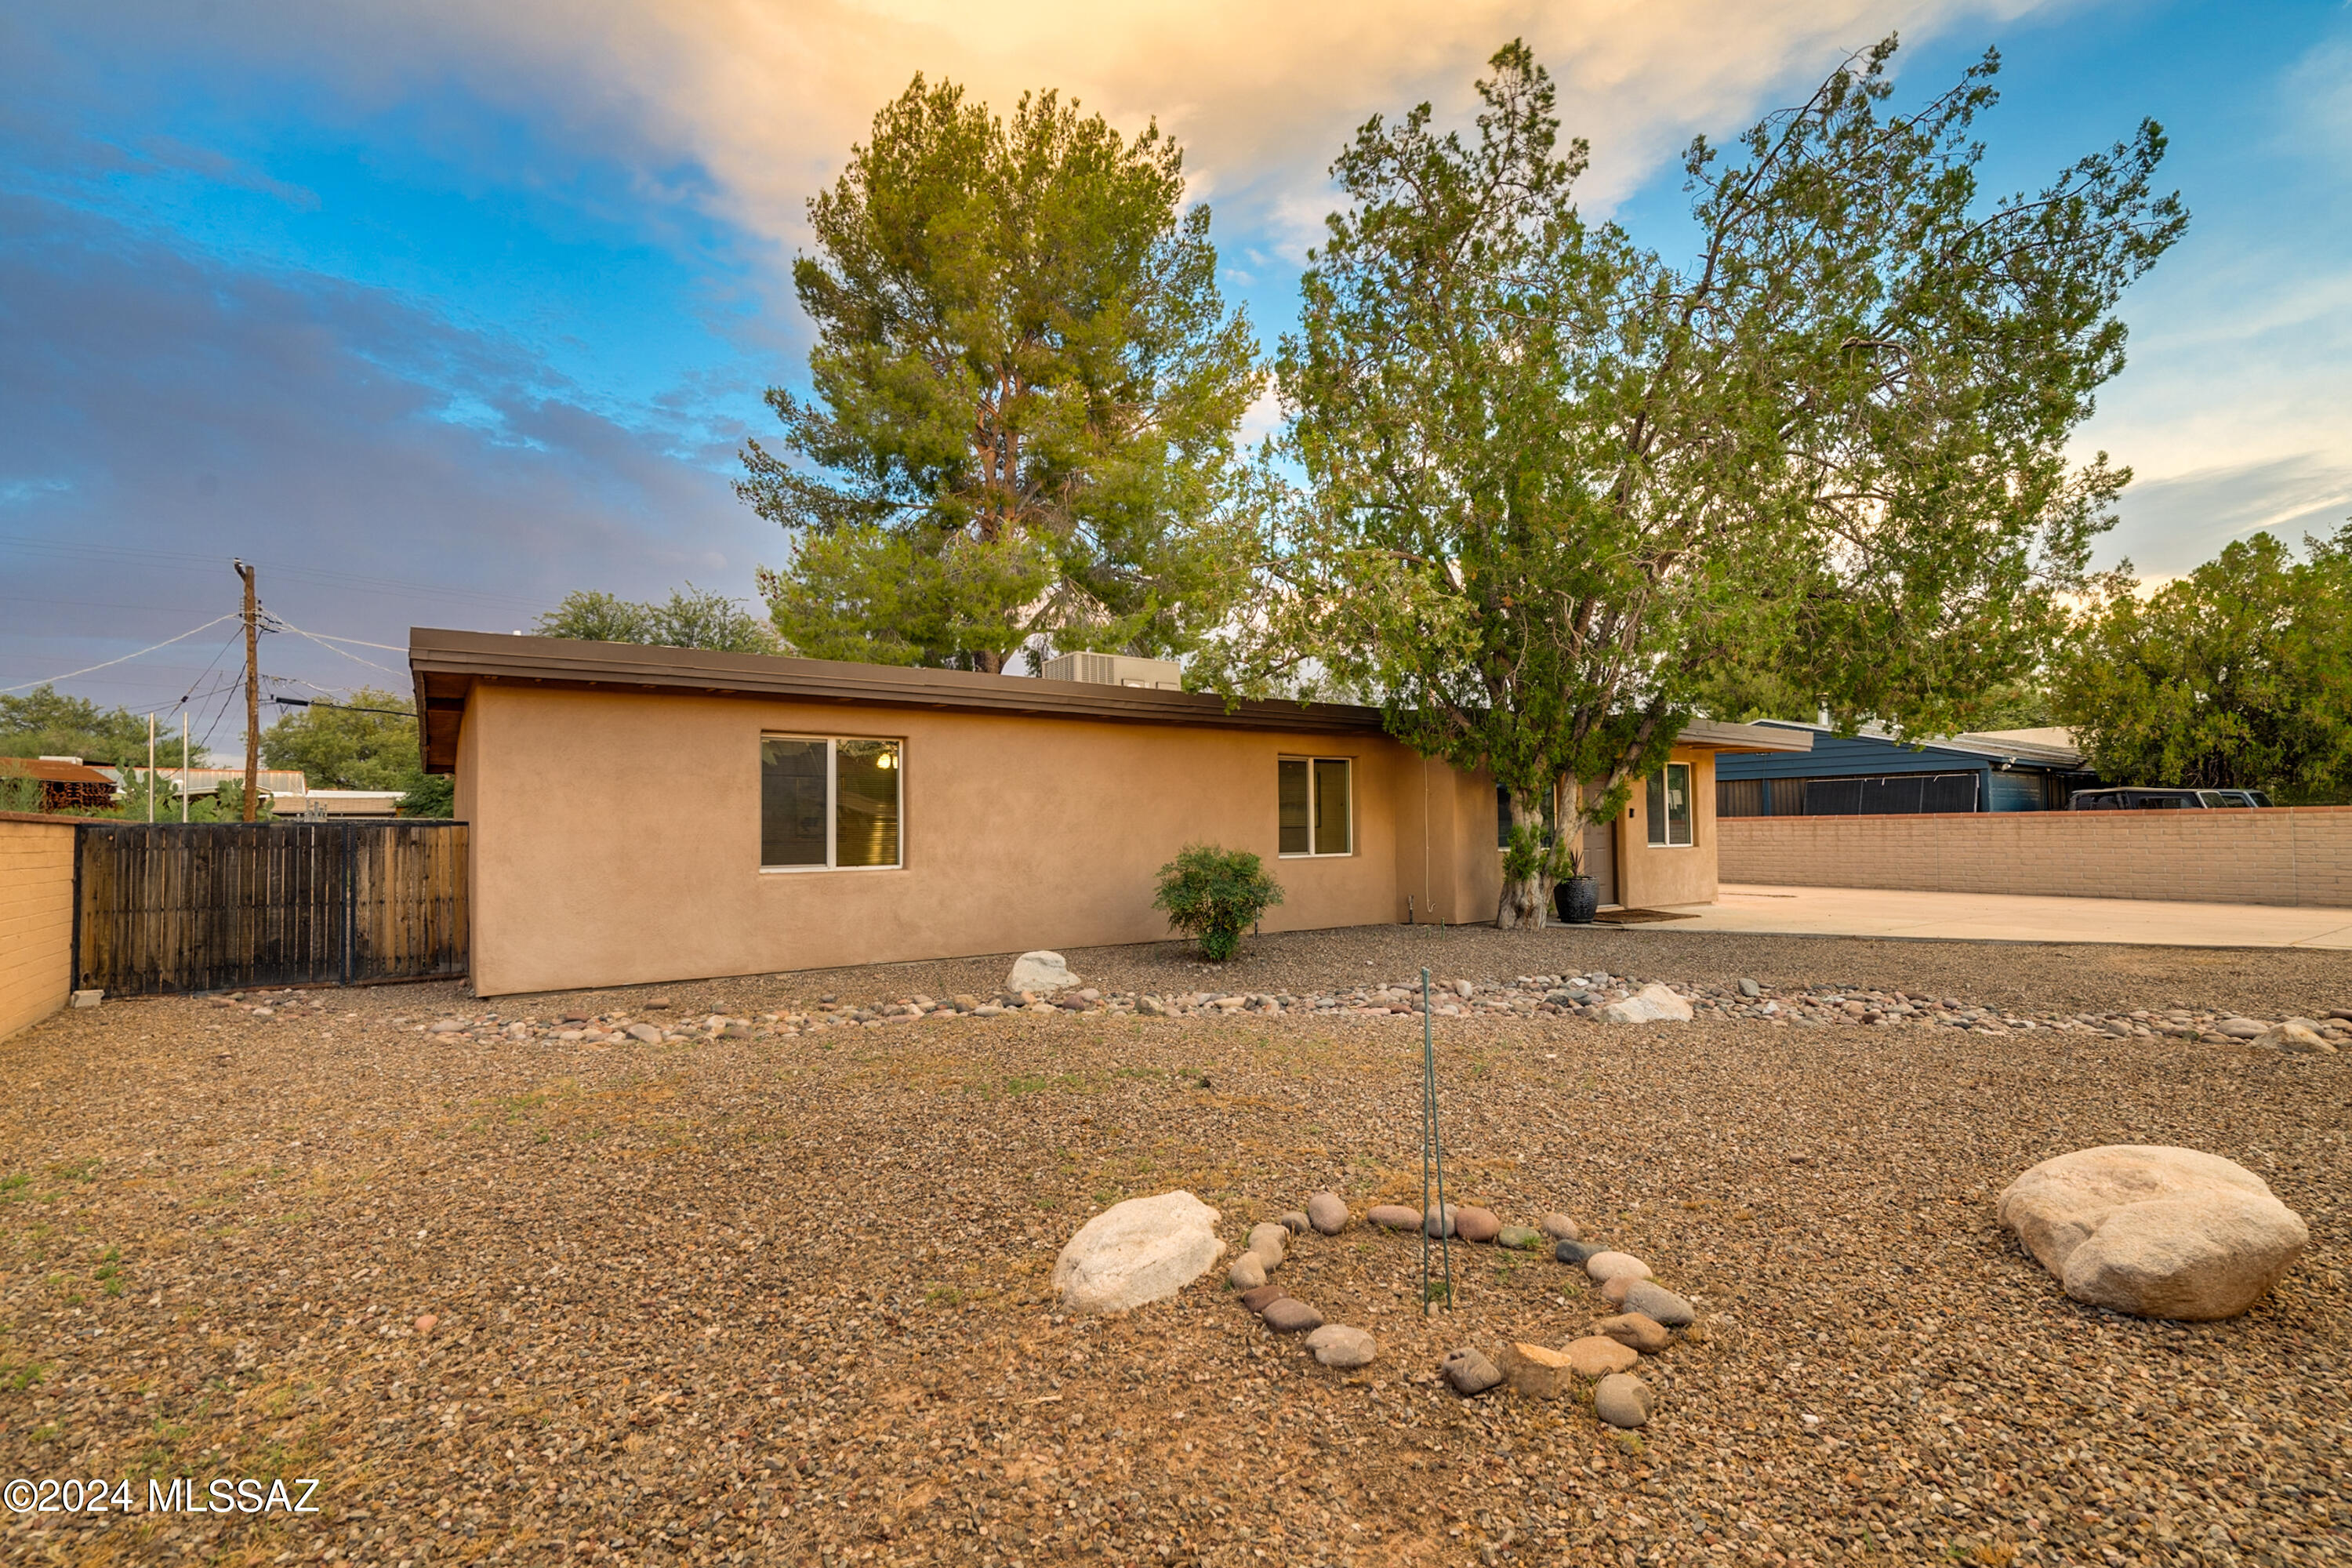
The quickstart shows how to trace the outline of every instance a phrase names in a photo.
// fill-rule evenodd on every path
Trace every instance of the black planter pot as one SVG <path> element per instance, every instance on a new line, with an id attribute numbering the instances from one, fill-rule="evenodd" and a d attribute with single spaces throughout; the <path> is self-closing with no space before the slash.
<path id="1" fill-rule="evenodd" d="M 1588 875 L 1561 879 L 1556 886 L 1555 903 L 1561 922 L 1570 924 L 1585 924 L 1593 922 L 1599 903 L 1597 880 Z"/>

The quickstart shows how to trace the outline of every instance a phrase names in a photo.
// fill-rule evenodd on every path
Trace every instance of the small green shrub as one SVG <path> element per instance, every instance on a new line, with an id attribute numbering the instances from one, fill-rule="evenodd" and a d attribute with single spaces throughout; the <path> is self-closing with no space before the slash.
<path id="1" fill-rule="evenodd" d="M 1238 950 L 1242 937 L 1269 908 L 1283 902 L 1284 891 L 1255 854 L 1193 844 L 1181 850 L 1176 859 L 1160 868 L 1154 906 L 1167 913 L 1171 929 L 1196 939 L 1203 955 L 1213 962 L 1224 963 Z"/>

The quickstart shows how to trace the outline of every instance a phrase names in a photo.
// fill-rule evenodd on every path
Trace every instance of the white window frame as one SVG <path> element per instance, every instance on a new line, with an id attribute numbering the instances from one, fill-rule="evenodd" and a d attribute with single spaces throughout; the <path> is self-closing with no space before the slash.
<path id="1" fill-rule="evenodd" d="M 1670 761 L 1662 764 L 1659 773 L 1664 781 L 1660 794 L 1665 814 L 1654 821 L 1645 820 L 1644 847 L 1652 850 L 1693 849 L 1696 847 L 1697 797 L 1696 792 L 1696 771 L 1693 763 Z M 1672 811 L 1670 797 L 1673 785 L 1672 771 L 1678 768 L 1685 772 L 1685 791 L 1688 805 L 1691 837 L 1689 843 L 1678 844 L 1671 842 Z M 1645 779 L 1643 814 L 1648 816 L 1647 794 Z M 1664 837 L 1651 837 L 1654 832 Z"/>
<path id="2" fill-rule="evenodd" d="M 778 741 L 823 742 L 825 746 L 825 862 L 821 865 L 790 866 L 760 865 L 761 875 L 889 872 L 907 868 L 907 822 L 905 779 L 909 742 L 903 737 L 856 735 L 828 735 L 762 731 L 759 742 Z M 898 816 L 898 860 L 888 865 L 848 867 L 837 866 L 838 805 L 837 744 L 844 740 L 881 742 L 896 746 Z"/>
<path id="3" fill-rule="evenodd" d="M 1283 753 L 1277 755 L 1277 859 L 1345 858 L 1355 855 L 1354 830 L 1357 815 L 1354 798 L 1354 758 L 1344 756 L 1319 756 Z M 1318 810 L 1315 779 L 1315 765 L 1319 763 L 1339 763 L 1347 767 L 1348 847 L 1342 851 L 1321 852 L 1315 849 Z M 1282 851 L 1279 847 L 1279 771 L 1281 763 L 1304 762 L 1307 767 L 1308 789 L 1307 850 L 1299 852 Z"/>

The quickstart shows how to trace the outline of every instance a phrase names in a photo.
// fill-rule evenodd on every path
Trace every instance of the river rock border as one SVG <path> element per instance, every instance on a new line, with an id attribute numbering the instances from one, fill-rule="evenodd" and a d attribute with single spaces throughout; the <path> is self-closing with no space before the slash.
<path id="1" fill-rule="evenodd" d="M 2120 1037 L 2251 1047 L 2323 1057 L 2352 1046 L 2352 1007 L 2332 1009 L 2325 1017 L 2258 1018 L 2181 1008 L 2065 1014 L 1987 1008 L 1954 996 L 1940 997 L 1829 984 L 1776 989 L 1746 978 L 1727 985 L 1681 984 L 1597 974 L 1520 976 L 1501 986 L 1452 979 L 1433 992 L 1433 1011 L 1438 1017 L 1552 1017 L 1668 1026 L 1680 1020 L 1642 1004 L 1642 992 L 1670 994 L 1698 1022 L 1740 1020 L 1783 1027 L 1954 1029 L 1984 1036 Z M 448 1016 L 392 1019 L 393 1024 L 450 1039 L 618 1047 L 732 1038 L 797 1038 L 946 1020 L 1062 1015 L 1191 1019 L 1300 1016 L 1370 1024 L 1420 1016 L 1420 986 L 1416 979 L 1310 993 L 1108 993 L 1091 985 L 1047 993 L 1018 991 L 936 998 L 919 994 L 863 1004 L 827 994 L 811 1010 L 679 1017 L 671 1000 L 658 996 L 596 1015 L 476 1012 Z M 212 999 L 214 1005 L 247 1013 L 257 1021 L 320 1016 L 330 1008 L 312 994 L 250 990 Z"/>
<path id="2" fill-rule="evenodd" d="M 1656 1386 L 1634 1373 L 1643 1360 L 1667 1352 L 1696 1318 L 1691 1303 L 1656 1282 L 1649 1265 L 1637 1257 L 1582 1240 L 1576 1222 L 1562 1214 L 1546 1215 L 1537 1226 L 1513 1225 L 1482 1206 L 1447 1205 L 1434 1215 L 1402 1205 L 1376 1205 L 1365 1212 L 1364 1222 L 1381 1231 L 1455 1237 L 1468 1243 L 1536 1251 L 1549 1240 L 1558 1262 L 1580 1268 L 1617 1312 L 1594 1323 L 1591 1331 L 1558 1347 L 1525 1341 L 1507 1342 L 1493 1357 L 1471 1344 L 1454 1347 L 1441 1360 L 1436 1372 L 1462 1397 L 1475 1397 L 1503 1385 L 1526 1397 L 1561 1398 L 1590 1384 L 1594 1412 L 1603 1423 L 1624 1431 L 1646 1426 L 1656 1405 Z M 1328 1321 L 1316 1306 L 1294 1297 L 1271 1279 L 1289 1258 L 1293 1237 L 1340 1235 L 1355 1222 L 1354 1213 L 1338 1194 L 1324 1190 L 1309 1196 L 1305 1208 L 1253 1226 L 1226 1279 L 1237 1302 L 1275 1335 L 1300 1334 L 1320 1364 L 1345 1371 L 1377 1360 L 1379 1345 L 1368 1330 Z"/>

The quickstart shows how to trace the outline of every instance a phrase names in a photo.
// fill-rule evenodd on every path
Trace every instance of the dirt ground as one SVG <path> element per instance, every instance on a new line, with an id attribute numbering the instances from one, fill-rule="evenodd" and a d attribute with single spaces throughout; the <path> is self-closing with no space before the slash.
<path id="1" fill-rule="evenodd" d="M 1063 1316 L 1045 1290 L 1054 1254 L 1085 1218 L 1119 1198 L 1187 1187 L 1220 1210 L 1228 1241 L 1328 1186 L 1354 1205 L 1417 1197 L 1418 1021 L 1326 1016 L 934 1018 L 804 1037 L 586 1045 L 419 1034 L 437 1016 L 644 1009 L 658 988 L 680 1015 L 995 988 L 1003 963 L 979 961 L 475 1004 L 450 986 L 323 993 L 267 1016 L 186 999 L 108 1002 L 0 1044 L 0 1478 L 129 1479 L 130 1512 L 6 1512 L 0 1557 L 12 1563 L 626 1562 L 880 1563 L 1963 1563 L 2275 1564 L 2352 1561 L 2352 1319 L 2346 1236 L 2352 1059 L 2095 1036 L 1470 1017 L 1438 1020 L 1452 1196 L 1523 1222 L 1561 1209 L 1697 1303 L 1696 1331 L 1641 1368 L 1660 1398 L 1641 1435 L 1611 1434 L 1580 1399 L 1457 1398 L 1432 1375 L 1448 1346 L 1563 1342 L 1607 1310 L 1579 1272 L 1542 1257 L 1457 1247 L 1455 1310 L 1423 1317 L 1415 1243 L 1363 1228 L 1300 1239 L 1276 1282 L 1381 1342 L 1371 1367 L 1342 1374 L 1258 1326 L 1213 1273 L 1171 1301 L 1108 1319 Z M 2274 1016 L 2344 1005 L 2352 958 L 2290 951 L 2237 952 L 1426 928 L 1267 938 L 1237 967 L 1203 971 L 1171 945 L 1069 955 L 1105 989 L 1317 989 L 1433 969 L 1480 980 L 1542 971 L 1899 988 L 2021 1009 L 2193 1005 Z M 2072 1304 L 1995 1225 L 1992 1196 L 2026 1165 L 2066 1149 L 2115 1142 L 2189 1143 L 2245 1163 L 2309 1223 L 2313 1246 L 2273 1297 L 2232 1323 L 2145 1323 Z M 311 1514 L 148 1512 L 148 1481 L 315 1478 Z"/>

